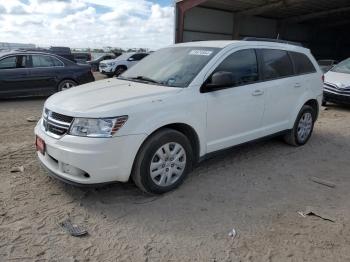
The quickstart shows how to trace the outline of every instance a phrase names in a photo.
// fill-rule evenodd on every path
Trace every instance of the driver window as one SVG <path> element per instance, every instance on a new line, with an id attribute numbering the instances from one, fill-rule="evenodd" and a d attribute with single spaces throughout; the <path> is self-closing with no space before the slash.
<path id="1" fill-rule="evenodd" d="M 256 54 L 254 49 L 244 49 L 246 50 L 241 50 L 234 53 L 228 56 L 215 70 L 213 74 L 220 71 L 231 72 L 233 75 L 233 82 L 232 86 L 238 86 L 248 84 L 255 82 L 259 80 L 258 67 Z"/>

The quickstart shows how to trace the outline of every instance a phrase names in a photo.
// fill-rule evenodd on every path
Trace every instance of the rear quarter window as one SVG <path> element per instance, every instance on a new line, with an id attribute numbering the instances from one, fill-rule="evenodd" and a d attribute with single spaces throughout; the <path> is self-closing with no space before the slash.
<path id="1" fill-rule="evenodd" d="M 317 72 L 314 66 L 310 60 L 305 54 L 296 52 L 289 52 L 294 64 L 296 74 L 304 74 Z"/>
<path id="2" fill-rule="evenodd" d="M 287 51 L 274 49 L 260 49 L 260 51 L 262 62 L 262 69 L 263 75 L 265 80 L 270 80 L 294 75 L 294 71 L 292 62 L 289 56 Z"/>

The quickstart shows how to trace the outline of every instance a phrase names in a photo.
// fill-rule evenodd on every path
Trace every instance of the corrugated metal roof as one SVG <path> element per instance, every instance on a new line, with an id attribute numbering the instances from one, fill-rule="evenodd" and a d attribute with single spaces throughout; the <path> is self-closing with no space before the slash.
<path id="1" fill-rule="evenodd" d="M 254 11 L 253 15 L 255 15 L 267 18 L 280 19 L 289 19 L 310 14 L 321 13 L 322 15 L 313 17 L 310 19 L 304 20 L 301 22 L 312 22 L 317 20 L 330 18 L 337 21 L 349 19 L 350 9 L 345 9 L 350 6 L 350 0 L 209 0 L 199 6 L 204 7 L 218 9 L 233 12 L 249 12 Z M 328 14 L 322 14 L 322 13 L 333 10 L 337 10 L 335 12 Z M 192 0 L 183 0 L 187 2 Z"/>

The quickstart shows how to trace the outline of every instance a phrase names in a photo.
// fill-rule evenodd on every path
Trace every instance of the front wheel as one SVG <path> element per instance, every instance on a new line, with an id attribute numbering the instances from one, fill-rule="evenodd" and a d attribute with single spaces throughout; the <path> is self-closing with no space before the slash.
<path id="1" fill-rule="evenodd" d="M 291 145 L 296 146 L 301 146 L 307 143 L 307 142 L 311 136 L 314 127 L 314 123 L 316 119 L 316 115 L 315 111 L 311 106 L 305 105 L 304 105 L 300 111 L 294 125 L 293 129 L 288 132 L 284 137 L 285 142 Z"/>
<path id="2" fill-rule="evenodd" d="M 120 75 L 128 69 L 124 66 L 119 66 L 115 69 L 114 74 L 114 76 L 119 76 Z"/>
<path id="3" fill-rule="evenodd" d="M 159 194 L 167 192 L 172 190 L 179 186 L 183 181 L 192 168 L 193 152 L 187 137 L 178 131 L 170 129 L 162 129 L 147 139 L 138 154 L 133 168 L 132 177 L 136 185 L 143 191 L 147 193 Z"/>
<path id="4" fill-rule="evenodd" d="M 75 86 L 77 86 L 77 83 L 72 80 L 63 80 L 63 81 L 59 83 L 58 88 L 59 93 L 61 91 L 63 91 L 69 89 Z"/>

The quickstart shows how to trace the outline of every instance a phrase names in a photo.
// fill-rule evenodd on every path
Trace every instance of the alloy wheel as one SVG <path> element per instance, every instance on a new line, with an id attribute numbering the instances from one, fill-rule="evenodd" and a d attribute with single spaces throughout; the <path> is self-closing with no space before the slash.
<path id="1" fill-rule="evenodd" d="M 299 141 L 302 142 L 306 141 L 306 140 L 309 136 L 312 130 L 313 118 L 311 113 L 309 112 L 305 112 L 301 117 L 298 124 L 297 132 L 297 136 Z"/>

